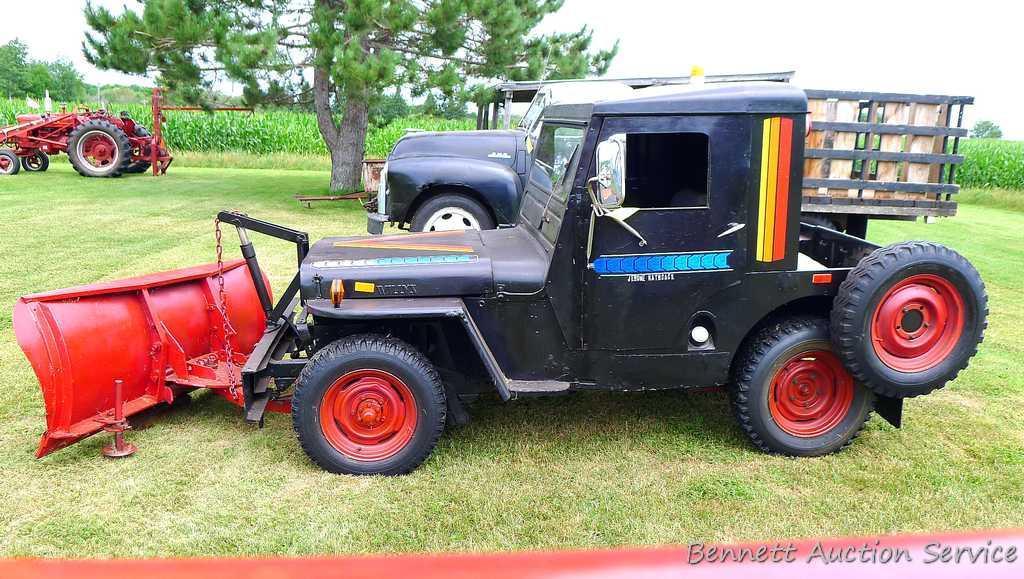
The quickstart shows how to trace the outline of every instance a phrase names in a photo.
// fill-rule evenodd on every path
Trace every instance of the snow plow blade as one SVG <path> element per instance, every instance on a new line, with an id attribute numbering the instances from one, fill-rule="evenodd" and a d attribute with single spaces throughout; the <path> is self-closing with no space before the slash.
<path id="1" fill-rule="evenodd" d="M 266 316 L 244 259 L 223 264 L 223 293 L 228 329 L 221 314 L 217 264 L 212 264 L 25 296 L 16 301 L 13 317 L 16 338 L 39 380 L 45 405 L 47 426 L 35 455 L 40 458 L 102 430 L 115 420 L 115 380 L 122 381 L 124 416 L 130 416 L 161 403 L 171 403 L 175 397 L 197 388 L 210 388 L 241 406 L 241 367 L 266 328 Z M 270 291 L 265 275 L 262 281 Z"/>

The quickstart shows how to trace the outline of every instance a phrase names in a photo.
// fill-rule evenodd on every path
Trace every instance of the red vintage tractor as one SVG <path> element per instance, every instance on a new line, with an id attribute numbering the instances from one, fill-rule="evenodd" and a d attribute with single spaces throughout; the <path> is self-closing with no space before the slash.
<path id="1" fill-rule="evenodd" d="M 251 108 L 237 107 L 204 108 L 187 106 L 165 106 L 161 89 L 154 88 L 151 101 L 153 134 L 123 111 L 117 117 L 103 110 L 78 109 L 70 112 L 18 115 L 16 125 L 0 128 L 0 171 L 0 175 L 14 175 L 23 168 L 27 171 L 46 171 L 49 165 L 49 155 L 66 153 L 77 172 L 86 177 L 117 177 L 123 174 L 142 173 L 151 168 L 154 175 L 164 174 L 173 160 L 162 137 L 162 126 L 165 121 L 163 111 L 212 111 L 223 110 L 252 112 Z"/>
<path id="2" fill-rule="evenodd" d="M 86 177 L 116 177 L 126 173 L 141 173 L 152 167 L 155 174 L 164 173 L 172 160 L 158 129 L 155 136 L 125 113 L 115 116 L 104 110 L 95 111 L 82 109 L 74 111 L 40 115 L 34 114 L 18 115 L 16 125 L 0 129 L 0 143 L 10 148 L 0 149 L 0 175 L 13 175 L 23 168 L 27 171 L 46 171 L 49 165 L 49 155 L 66 153 L 77 172 Z M 162 119 L 159 104 L 159 92 L 155 90 L 153 99 L 154 109 L 154 126 L 158 128 Z"/>

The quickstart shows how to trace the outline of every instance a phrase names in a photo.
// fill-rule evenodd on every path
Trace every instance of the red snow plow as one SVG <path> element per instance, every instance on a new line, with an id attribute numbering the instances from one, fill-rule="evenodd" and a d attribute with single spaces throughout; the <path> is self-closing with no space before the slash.
<path id="1" fill-rule="evenodd" d="M 233 402 L 241 405 L 241 370 L 247 355 L 263 334 L 266 318 L 243 260 L 224 263 L 222 277 L 216 263 L 123 280 L 25 296 L 16 303 L 13 317 L 16 336 L 40 382 L 46 407 L 47 427 L 37 450 L 38 458 L 96 433 L 114 422 L 116 413 L 129 416 L 162 403 L 170 403 L 179 395 L 197 388 L 209 388 Z M 123 400 L 116 400 L 115 380 L 122 382 Z"/>
<path id="2" fill-rule="evenodd" d="M 289 400 L 264 397 L 265 384 L 246 383 L 245 377 L 254 373 L 247 365 L 254 350 L 275 353 L 283 325 L 268 320 L 289 321 L 285 308 L 294 304 L 296 291 L 289 287 L 276 308 L 272 306 L 269 283 L 259 267 L 245 227 L 296 242 L 300 262 L 308 249 L 307 234 L 230 213 L 221 213 L 221 220 L 237 225 L 244 259 L 199 266 L 25 296 L 16 301 L 13 316 L 15 336 L 38 378 L 45 403 L 47 425 L 36 454 L 39 458 L 103 430 L 119 433 L 127 427 L 126 418 L 199 388 L 209 389 L 249 411 L 255 406 L 258 423 L 264 410 L 288 412 Z M 218 225 L 218 259 L 221 252 Z"/>

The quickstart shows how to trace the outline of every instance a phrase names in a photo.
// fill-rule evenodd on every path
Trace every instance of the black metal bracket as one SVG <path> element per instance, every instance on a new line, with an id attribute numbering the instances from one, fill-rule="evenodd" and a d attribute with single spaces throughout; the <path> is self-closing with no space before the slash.
<path id="1" fill-rule="evenodd" d="M 296 230 L 269 222 L 253 218 L 245 214 L 231 211 L 220 211 L 217 217 L 221 222 L 230 224 L 236 227 L 257 232 L 275 238 L 295 243 L 297 247 L 297 262 L 299 265 L 309 252 L 309 237 L 308 233 Z"/>

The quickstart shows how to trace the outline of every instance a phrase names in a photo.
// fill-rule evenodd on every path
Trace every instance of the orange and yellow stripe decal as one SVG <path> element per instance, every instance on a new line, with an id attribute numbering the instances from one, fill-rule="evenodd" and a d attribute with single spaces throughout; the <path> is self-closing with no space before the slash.
<path id="1" fill-rule="evenodd" d="M 444 237 L 452 237 L 456 232 L 443 231 L 417 233 L 413 235 L 397 235 L 358 239 L 333 243 L 335 247 L 382 249 L 449 252 L 456 253 L 468 253 L 473 251 L 473 247 L 468 245 L 440 244 L 427 244 L 410 242 L 410 240 L 420 239 L 437 236 Z"/>
<path id="2" fill-rule="evenodd" d="M 755 257 L 758 262 L 771 262 L 781 260 L 785 257 L 789 201 L 789 188 L 793 123 L 791 118 L 771 117 L 763 120 L 759 195 L 758 202 L 758 222 Z"/>

